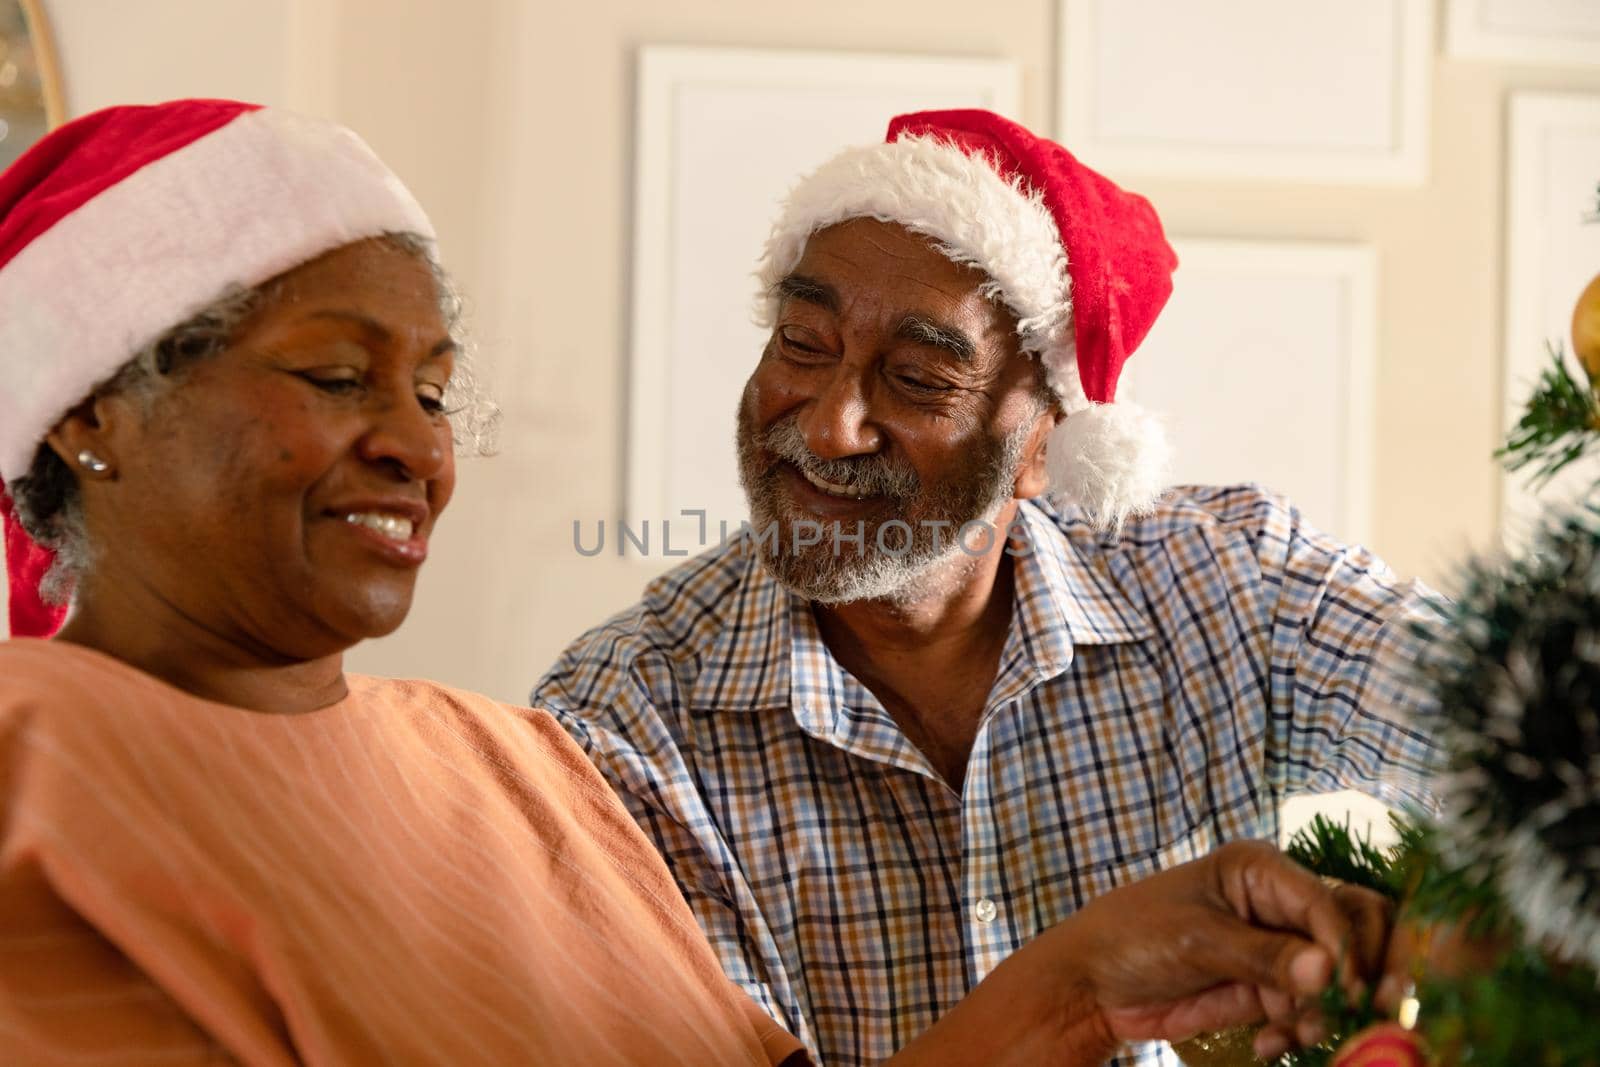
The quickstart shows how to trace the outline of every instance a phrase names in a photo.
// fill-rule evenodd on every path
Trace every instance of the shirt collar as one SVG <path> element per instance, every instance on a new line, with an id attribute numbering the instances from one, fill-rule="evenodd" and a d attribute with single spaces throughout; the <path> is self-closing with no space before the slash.
<path id="1" fill-rule="evenodd" d="M 1123 585 L 1132 578 L 1113 547 L 1108 552 L 1078 519 L 1062 521 L 1035 501 L 1024 501 L 1010 532 L 1014 550 L 1016 604 L 1004 662 L 1019 654 L 1027 658 L 1038 678 L 1058 674 L 1070 666 L 1075 646 L 1112 644 L 1143 639 L 1154 633 L 1147 618 L 1129 600 Z M 822 641 L 808 602 L 788 591 L 766 570 L 754 548 L 744 548 L 743 576 L 721 615 L 721 630 L 708 653 L 694 687 L 694 706 L 704 710 L 761 710 L 793 707 L 799 716 L 808 707 L 831 720 L 842 702 L 860 686 L 842 670 Z M 810 725 L 827 729 L 822 721 Z"/>
<path id="2" fill-rule="evenodd" d="M 1118 551 L 1115 541 L 1094 533 L 1081 519 L 1061 517 L 1038 501 L 1023 501 L 1009 533 L 1015 558 L 1015 607 L 1013 615 L 1013 639 L 1019 639 L 1037 668 L 1050 673 L 1064 668 L 1071 662 L 1073 648 L 1079 645 L 1105 645 L 1147 639 L 1154 631 L 1146 615 L 1130 601 L 1126 589 L 1134 583 L 1131 569 Z"/>
<path id="3" fill-rule="evenodd" d="M 694 687 L 694 706 L 702 710 L 761 710 L 789 707 L 794 602 L 799 600 L 773 578 L 759 560 L 758 550 L 743 537 L 730 543 L 729 551 L 743 554 L 741 578 L 720 615 L 721 628 L 702 665 Z"/>

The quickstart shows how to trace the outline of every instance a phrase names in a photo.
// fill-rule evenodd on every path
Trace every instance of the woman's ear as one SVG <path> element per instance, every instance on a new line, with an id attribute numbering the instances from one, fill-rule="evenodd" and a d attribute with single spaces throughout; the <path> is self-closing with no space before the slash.
<path id="1" fill-rule="evenodd" d="M 47 435 L 45 441 L 63 462 L 81 477 L 108 480 L 115 477 L 117 469 L 117 449 L 114 442 L 119 426 L 129 415 L 126 402 L 122 398 L 101 396 L 87 399 L 68 412 Z"/>
<path id="2" fill-rule="evenodd" d="M 1025 445 L 1014 484 L 1013 497 L 1020 500 L 1038 497 L 1049 489 L 1049 477 L 1047 467 L 1048 442 L 1053 429 L 1066 417 L 1059 404 L 1053 402 L 1037 415 Z"/>

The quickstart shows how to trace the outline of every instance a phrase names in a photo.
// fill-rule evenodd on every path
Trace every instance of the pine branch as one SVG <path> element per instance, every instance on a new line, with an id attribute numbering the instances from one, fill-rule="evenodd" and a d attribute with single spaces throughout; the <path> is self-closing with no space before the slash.
<path id="1" fill-rule="evenodd" d="M 1465 923 L 1465 930 L 1470 937 L 1506 935 L 1520 940 L 1521 932 L 1514 918 L 1506 911 L 1499 887 L 1499 871 L 1491 859 L 1469 867 L 1450 863 L 1441 855 L 1437 831 L 1430 825 L 1417 821 L 1394 819 L 1400 839 L 1395 848 L 1394 877 L 1402 889 L 1402 916 L 1423 925 Z"/>
<path id="2" fill-rule="evenodd" d="M 1513 473 L 1531 466 L 1535 468 L 1533 480 L 1536 487 L 1544 485 L 1557 473 L 1580 458 L 1600 441 L 1600 405 L 1593 380 L 1578 381 L 1569 370 L 1561 347 L 1553 344 L 1547 347 L 1552 363 L 1542 374 L 1521 418 L 1508 435 L 1507 442 L 1494 454 Z"/>
<path id="3" fill-rule="evenodd" d="M 1555 967 L 1537 950 L 1521 948 L 1504 955 L 1489 973 L 1453 979 L 1428 979 L 1419 990 L 1422 1028 L 1433 1051 L 1448 1062 L 1469 1062 L 1475 1067 L 1533 1067 L 1600 1064 L 1600 994 L 1595 973 L 1585 967 Z"/>
<path id="4" fill-rule="evenodd" d="M 1399 844 L 1386 850 L 1373 846 L 1369 834 L 1357 835 L 1346 821 L 1340 824 L 1319 814 L 1293 836 L 1284 851 L 1287 856 L 1319 875 L 1368 888 L 1396 900 L 1404 893 L 1410 863 L 1414 862 L 1408 841 L 1419 840 L 1420 828 L 1412 819 L 1391 813 L 1390 819 L 1400 836 Z M 1287 1053 L 1276 1061 L 1276 1067 L 1327 1067 L 1340 1044 L 1364 1027 L 1380 1020 L 1381 1014 L 1373 1007 L 1371 990 L 1359 1001 L 1351 1003 L 1340 981 L 1334 981 L 1323 994 L 1321 1006 L 1327 1038 L 1317 1045 Z"/>
<path id="5" fill-rule="evenodd" d="M 1399 887 L 1393 884 L 1394 856 L 1372 845 L 1368 834 L 1357 837 L 1347 822 L 1336 823 L 1322 815 L 1315 815 L 1309 824 L 1298 831 L 1285 849 L 1285 854 L 1296 862 L 1320 875 L 1371 889 L 1394 899 L 1399 896 Z"/>

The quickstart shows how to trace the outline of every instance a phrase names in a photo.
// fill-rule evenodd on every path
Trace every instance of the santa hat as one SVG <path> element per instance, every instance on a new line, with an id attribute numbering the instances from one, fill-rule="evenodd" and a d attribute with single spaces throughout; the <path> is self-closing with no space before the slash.
<path id="1" fill-rule="evenodd" d="M 985 293 L 1015 314 L 1021 349 L 1041 359 L 1049 383 L 1067 416 L 1050 437 L 1047 456 L 1052 489 L 1072 499 L 1100 526 L 1112 529 L 1152 505 L 1164 487 L 1168 447 L 1158 421 L 1132 404 L 1114 402 L 1119 373 L 1169 297 L 1176 259 L 1150 203 L 1079 163 L 1066 149 L 986 110 L 951 110 L 906 114 L 891 120 L 885 143 L 847 149 L 807 177 L 790 193 L 757 270 L 764 291 L 758 318 L 769 327 L 777 316 L 775 285 L 798 264 L 811 233 L 848 219 L 866 217 L 899 224 L 930 239 L 952 261 L 977 267 L 988 276 Z"/>
<path id="2" fill-rule="evenodd" d="M 433 239 L 431 223 L 408 191 L 357 136 L 334 123 L 233 101 L 185 100 L 153 106 L 109 108 L 55 129 L 0 175 L 0 380 L 0 510 L 4 515 L 12 635 L 41 637 L 55 631 L 64 612 L 42 602 L 38 585 L 52 558 L 20 529 L 3 484 L 28 472 L 39 445 L 54 424 L 141 349 L 234 287 L 253 287 L 342 244 L 400 231 Z"/>

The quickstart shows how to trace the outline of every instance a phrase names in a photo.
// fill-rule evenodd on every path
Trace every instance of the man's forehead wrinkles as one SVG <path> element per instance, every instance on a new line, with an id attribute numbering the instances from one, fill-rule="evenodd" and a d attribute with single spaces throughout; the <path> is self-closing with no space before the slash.
<path id="1" fill-rule="evenodd" d="M 899 259 L 923 258 L 928 251 L 936 251 L 929 242 L 908 233 L 899 232 L 895 229 L 887 228 L 868 232 L 866 242 L 886 255 Z"/>
<path id="2" fill-rule="evenodd" d="M 907 281 L 937 294 L 952 306 L 964 306 L 970 296 L 981 296 L 980 286 L 977 282 L 969 286 L 963 286 L 959 292 L 953 291 L 949 284 L 930 279 L 921 273 L 909 273 L 902 275 Z"/>
<path id="3" fill-rule="evenodd" d="M 791 275 L 826 284 L 839 297 L 834 312 L 846 328 L 867 328 L 886 335 L 904 335 L 903 326 L 908 317 L 920 318 L 964 335 L 971 342 L 972 356 L 986 366 L 1011 350 L 1015 329 L 1011 315 L 983 292 L 990 279 L 973 267 L 954 262 L 924 238 L 896 226 L 868 221 L 821 232 L 813 238 Z M 971 359 L 960 360 L 972 370 Z"/>

